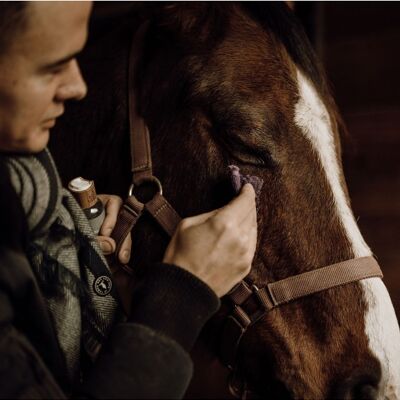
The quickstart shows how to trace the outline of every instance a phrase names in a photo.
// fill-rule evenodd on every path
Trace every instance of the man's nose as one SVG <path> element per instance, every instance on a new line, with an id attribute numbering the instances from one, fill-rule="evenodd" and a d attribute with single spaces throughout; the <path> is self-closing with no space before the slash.
<path id="1" fill-rule="evenodd" d="M 72 60 L 67 70 L 60 85 L 57 90 L 56 95 L 56 100 L 62 102 L 69 100 L 79 100 L 85 97 L 87 93 L 87 87 L 85 82 L 81 74 L 80 69 L 76 60 Z"/>

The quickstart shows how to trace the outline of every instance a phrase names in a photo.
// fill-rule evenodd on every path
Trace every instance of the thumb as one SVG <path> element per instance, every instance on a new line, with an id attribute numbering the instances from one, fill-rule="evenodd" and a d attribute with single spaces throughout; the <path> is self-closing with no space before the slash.
<path id="1" fill-rule="evenodd" d="M 115 241 L 111 238 L 106 236 L 97 236 L 97 240 L 100 247 L 104 255 L 108 255 L 114 253 L 116 249 L 116 245 Z"/>
<path id="2" fill-rule="evenodd" d="M 190 226 L 199 225 L 205 222 L 210 218 L 217 214 L 219 210 L 220 209 L 216 209 L 209 212 L 190 217 L 186 218 L 185 219 L 187 226 Z"/>

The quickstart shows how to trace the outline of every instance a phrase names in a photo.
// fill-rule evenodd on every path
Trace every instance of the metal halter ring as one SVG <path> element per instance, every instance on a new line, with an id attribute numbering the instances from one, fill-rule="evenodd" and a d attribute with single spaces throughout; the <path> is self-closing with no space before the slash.
<path id="1" fill-rule="evenodd" d="M 153 183 L 157 186 L 157 190 L 160 195 L 164 194 L 163 193 L 162 185 L 158 178 L 154 176 L 149 177 L 143 178 L 137 185 L 136 183 L 136 187 L 140 186 L 144 183 L 148 182 Z M 132 183 L 129 188 L 128 195 L 131 196 L 133 195 L 133 191 L 135 187 L 135 185 Z"/>

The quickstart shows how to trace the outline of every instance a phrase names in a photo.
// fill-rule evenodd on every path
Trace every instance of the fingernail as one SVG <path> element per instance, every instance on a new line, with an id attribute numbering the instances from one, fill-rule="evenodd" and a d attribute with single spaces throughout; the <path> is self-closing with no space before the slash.
<path id="1" fill-rule="evenodd" d="M 126 263 L 128 263 L 130 258 L 130 252 L 127 250 L 126 250 L 122 253 L 121 258 L 121 262 Z"/>
<path id="2" fill-rule="evenodd" d="M 110 243 L 106 241 L 100 241 L 100 247 L 103 253 L 106 254 L 111 254 L 112 252 L 112 247 Z"/>

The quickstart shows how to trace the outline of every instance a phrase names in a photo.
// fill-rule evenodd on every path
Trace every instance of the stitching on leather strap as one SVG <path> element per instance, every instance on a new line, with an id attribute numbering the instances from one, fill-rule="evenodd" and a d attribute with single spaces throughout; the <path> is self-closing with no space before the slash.
<path id="1" fill-rule="evenodd" d="M 148 164 L 143 164 L 141 165 L 135 166 L 135 168 L 133 170 L 134 172 L 145 169 L 146 168 L 147 170 Z"/>
<path id="2" fill-rule="evenodd" d="M 162 205 L 155 213 L 154 216 L 156 216 L 161 212 L 167 207 L 167 204 Z"/>
<path id="3" fill-rule="evenodd" d="M 147 211 L 153 216 L 165 231 L 171 236 L 172 236 L 181 220 L 180 216 L 176 212 L 168 202 L 161 194 L 157 193 L 152 200 L 148 202 L 145 206 Z"/>

